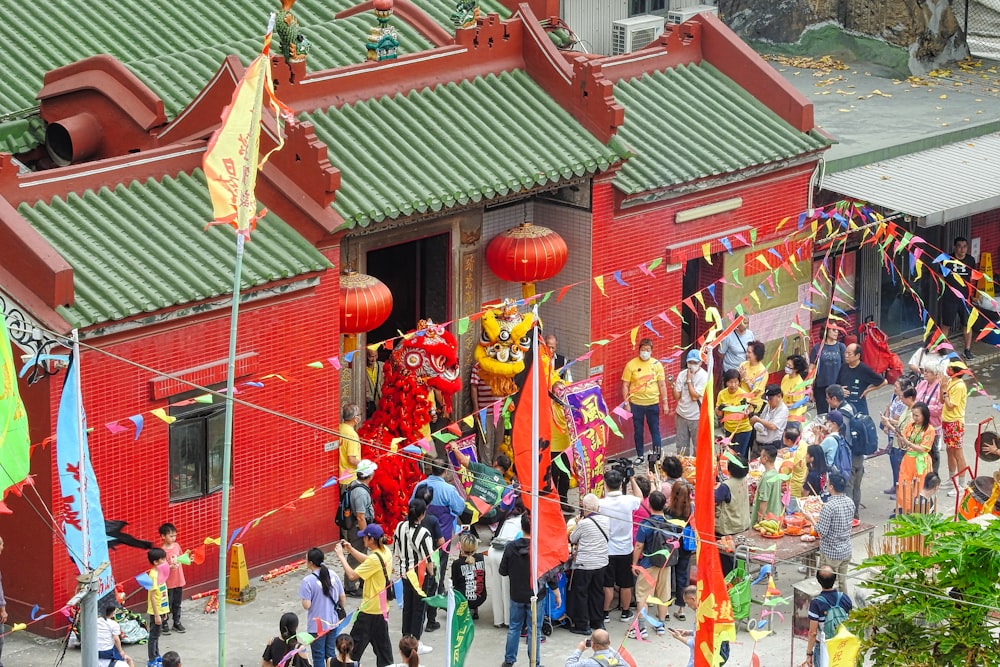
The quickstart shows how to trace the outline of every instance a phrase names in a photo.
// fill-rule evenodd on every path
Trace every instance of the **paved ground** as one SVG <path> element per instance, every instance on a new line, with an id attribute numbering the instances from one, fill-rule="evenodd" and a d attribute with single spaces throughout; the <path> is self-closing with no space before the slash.
<path id="1" fill-rule="evenodd" d="M 244 606 L 229 605 L 228 614 L 228 665 L 258 665 L 263 647 L 268 638 L 276 634 L 278 617 L 285 611 L 296 611 L 304 618 L 297 597 L 297 588 L 303 574 L 299 571 L 270 582 L 256 582 L 258 593 L 256 601 Z M 174 634 L 161 640 L 161 651 L 178 650 L 188 667 L 216 665 L 217 615 L 203 615 L 201 602 L 185 601 L 187 634 Z M 879 527 L 879 535 L 893 503 L 881 491 L 891 484 L 888 457 L 882 456 L 868 461 L 864 483 L 866 507 L 861 512 L 862 519 Z M 20 667 L 41 667 L 55 664 L 60 652 L 59 643 L 24 633 L 18 633 L 7 638 L 4 654 L 8 664 Z M 627 646 L 640 664 L 661 667 L 684 667 L 687 659 L 687 649 L 674 639 L 655 637 L 647 643 L 628 642 Z M 477 634 L 468 665 L 501 665 L 506 631 L 493 628 L 488 604 L 476 627 Z M 786 665 L 790 659 L 790 613 L 785 622 L 775 621 L 775 634 L 762 640 L 757 649 L 763 665 Z M 977 359 L 971 366 L 991 394 L 1000 393 L 1000 352 L 995 348 L 976 344 Z M 580 638 L 564 630 L 557 629 L 542 647 L 542 664 L 552 667 L 562 664 Z M 991 397 L 970 397 L 967 421 L 967 455 L 972 463 L 972 448 L 978 421 L 996 415 Z M 443 667 L 445 663 L 443 631 L 425 635 L 425 641 L 438 649 L 421 660 L 424 667 Z M 741 632 L 729 664 L 742 667 L 750 664 L 751 643 L 747 633 Z M 792 585 L 804 577 L 793 565 L 780 568 L 777 584 L 784 594 L 791 596 Z M 614 614 L 608 628 L 616 642 L 623 638 L 627 628 Z M 870 404 L 873 412 L 883 409 L 889 397 L 888 389 L 873 394 Z M 145 646 L 127 647 L 137 664 L 145 664 Z M 399 635 L 400 612 L 394 608 L 390 620 L 394 641 Z M 854 560 L 859 563 L 866 555 L 864 540 L 855 540 Z M 796 666 L 802 662 L 804 642 L 798 639 L 794 645 Z M 79 664 L 80 652 L 72 650 L 67 653 L 66 664 Z M 999 464 L 982 464 L 979 474 L 990 474 Z M 374 666 L 374 656 L 369 652 L 362 662 Z M 522 648 L 518 664 L 526 665 L 528 660 Z M 685 627 L 690 625 L 671 620 L 670 626 Z"/>

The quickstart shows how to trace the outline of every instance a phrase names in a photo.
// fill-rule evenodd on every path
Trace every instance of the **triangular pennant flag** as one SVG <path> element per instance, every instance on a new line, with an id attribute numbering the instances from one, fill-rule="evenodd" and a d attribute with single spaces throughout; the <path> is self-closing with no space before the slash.
<path id="1" fill-rule="evenodd" d="M 603 296 L 607 297 L 604 285 L 604 276 L 595 276 L 593 279 L 598 288 Z"/>
<path id="2" fill-rule="evenodd" d="M 176 417 L 171 416 L 167 414 L 165 408 L 156 408 L 150 411 L 151 413 L 166 423 L 170 424 L 176 421 Z"/>

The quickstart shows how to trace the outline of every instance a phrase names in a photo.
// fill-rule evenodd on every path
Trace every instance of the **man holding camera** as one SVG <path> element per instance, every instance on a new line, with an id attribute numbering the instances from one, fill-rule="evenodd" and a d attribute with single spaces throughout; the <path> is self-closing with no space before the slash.
<path id="1" fill-rule="evenodd" d="M 631 471 L 628 477 L 629 495 L 624 495 L 621 489 L 626 476 L 619 470 L 614 467 L 606 470 L 604 477 L 606 493 L 599 505 L 600 514 L 609 518 L 610 524 L 608 548 L 609 560 L 604 579 L 605 595 L 604 605 L 606 621 L 610 620 L 610 609 L 616 585 L 620 590 L 621 622 L 630 622 L 636 615 L 631 609 L 635 579 L 632 569 L 633 538 L 632 527 L 633 512 L 639 508 L 642 500 L 642 494 L 634 475 L 634 470 L 630 466 L 625 472 Z"/>
<path id="2" fill-rule="evenodd" d="M 624 665 L 629 664 L 618 652 L 611 648 L 609 633 L 603 629 L 595 629 L 589 638 L 580 642 L 575 651 L 565 661 L 565 667 L 606 667 L 616 665 Z M 588 648 L 593 648 L 593 656 L 583 657 L 582 653 Z"/>

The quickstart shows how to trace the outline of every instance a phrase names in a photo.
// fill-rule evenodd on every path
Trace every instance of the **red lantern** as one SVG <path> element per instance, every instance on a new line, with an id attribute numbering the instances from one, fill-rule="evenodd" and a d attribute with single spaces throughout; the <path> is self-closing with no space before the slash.
<path id="1" fill-rule="evenodd" d="M 522 293 L 525 298 L 535 295 L 534 283 L 554 277 L 563 269 L 568 257 L 568 249 L 566 243 L 559 234 L 548 228 L 534 225 L 529 221 L 502 233 L 491 240 L 486 251 L 486 262 L 495 275 L 503 280 L 523 283 Z"/>
<path id="2" fill-rule="evenodd" d="M 345 351 L 350 351 L 356 348 L 356 335 L 374 330 L 384 323 L 391 313 L 393 303 L 392 294 L 386 285 L 372 276 L 351 271 L 347 271 L 340 276 L 340 332 L 348 336 L 345 346 Z"/>

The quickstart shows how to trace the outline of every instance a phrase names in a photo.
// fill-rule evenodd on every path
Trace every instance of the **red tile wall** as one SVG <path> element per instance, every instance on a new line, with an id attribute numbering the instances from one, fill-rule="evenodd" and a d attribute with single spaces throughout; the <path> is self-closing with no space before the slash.
<path id="1" fill-rule="evenodd" d="M 169 502 L 168 425 L 149 413 L 150 409 L 168 406 L 168 400 L 152 400 L 149 382 L 156 374 L 87 350 L 81 355 L 84 405 L 91 428 L 90 449 L 106 518 L 129 521 L 126 532 L 159 545 L 158 525 L 168 521 L 177 525 L 180 543 L 184 549 L 197 547 L 207 537 L 218 537 L 221 493 L 187 501 Z M 336 451 L 324 452 L 324 445 L 336 437 L 307 425 L 237 404 L 234 413 L 234 468 L 229 519 L 229 533 L 273 509 L 295 500 L 294 506 L 267 518 L 240 538 L 250 569 L 302 557 L 310 546 L 328 544 L 335 538 L 333 520 L 336 488 L 318 489 L 336 470 Z M 339 374 L 326 360 L 338 354 L 339 295 L 336 270 L 328 270 L 317 288 L 267 305 L 245 305 L 240 311 L 237 353 L 257 352 L 259 376 L 278 372 L 288 380 L 266 379 L 264 388 L 241 388 L 238 398 L 335 431 L 339 421 Z M 227 357 L 230 318 L 228 306 L 207 319 L 179 322 L 175 328 L 108 345 L 107 351 L 163 372 L 179 371 Z M 120 547 L 110 555 L 115 576 L 129 594 L 139 589 L 133 577 L 149 568 L 146 553 L 138 549 Z M 55 608 L 72 594 L 75 569 L 58 543 L 52 550 Z M 186 567 L 187 591 L 214 588 L 218 572 L 218 549 L 210 546 L 205 564 Z M 145 426 L 138 440 L 134 440 L 129 415 L 144 414 Z M 129 430 L 114 436 L 104 425 L 116 420 Z M 339 245 L 323 251 L 332 262 L 339 263 Z M 310 486 L 317 489 L 314 497 L 296 500 Z M 144 591 L 138 591 L 128 602 L 144 604 Z M 57 390 L 52 399 L 53 425 L 59 399 Z M 323 361 L 323 370 L 308 368 L 307 363 Z M 104 348 L 99 339 L 89 342 Z"/>
<path id="2" fill-rule="evenodd" d="M 724 236 L 732 229 L 746 225 L 757 228 L 758 244 L 783 235 L 774 230 L 783 217 L 796 215 L 808 207 L 808 189 L 812 164 L 807 164 L 745 181 L 718 187 L 639 209 L 615 210 L 615 190 L 609 181 L 595 182 L 593 196 L 593 275 L 605 275 L 606 298 L 595 288 L 592 298 L 591 340 L 599 340 L 620 333 L 626 334 L 597 349 L 590 361 L 591 368 L 603 366 L 605 398 L 610 407 L 621 403 L 620 374 L 625 363 L 636 354 L 628 332 L 650 318 L 662 339 L 642 326 L 636 338 L 651 337 L 654 341 L 654 354 L 662 358 L 674 353 L 681 342 L 681 330 L 656 318 L 657 314 L 676 306 L 684 311 L 685 319 L 693 315 L 682 306 L 682 269 L 668 264 L 667 247 L 690 241 L 694 244 L 671 254 L 675 260 L 702 256 L 701 245 L 709 239 Z M 674 222 L 675 212 L 733 197 L 743 197 L 743 206 L 737 211 L 680 224 Z M 611 451 L 626 451 L 632 448 L 632 429 L 630 420 L 622 424 L 623 439 L 612 437 Z M 637 264 L 663 257 L 665 262 L 649 277 L 638 270 Z M 673 433 L 673 418 L 663 416 L 660 429 L 665 436 Z M 610 275 L 616 270 L 623 270 L 622 276 L 630 287 L 620 286 Z M 681 364 L 676 359 L 666 369 L 675 375 Z M 676 326 L 676 317 L 667 313 Z"/>
<path id="3" fill-rule="evenodd" d="M 981 242 L 980 251 L 992 253 L 994 273 L 1000 272 L 1000 209 L 996 209 L 972 217 L 970 238 L 980 237 Z"/>

